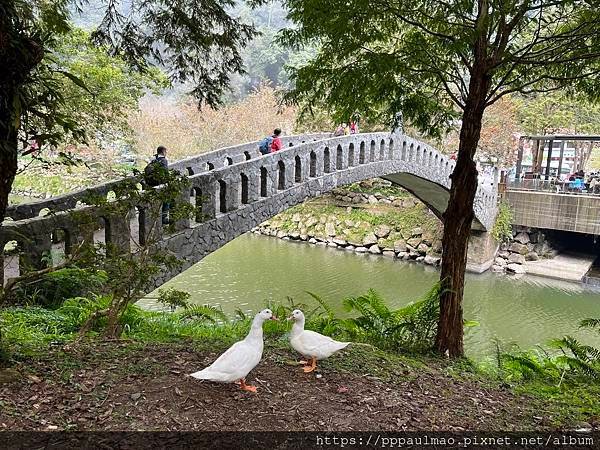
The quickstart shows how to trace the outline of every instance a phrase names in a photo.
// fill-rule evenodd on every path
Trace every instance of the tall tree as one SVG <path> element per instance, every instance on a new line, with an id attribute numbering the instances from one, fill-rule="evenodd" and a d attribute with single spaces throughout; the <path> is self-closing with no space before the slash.
<path id="1" fill-rule="evenodd" d="M 8 198 L 17 168 L 18 154 L 27 151 L 31 142 L 36 141 L 42 145 L 57 143 L 62 134 L 69 134 L 76 140 L 85 141 L 85 129 L 63 107 L 67 101 L 63 78 L 94 95 L 81 79 L 69 71 L 64 60 L 56 53 L 60 39 L 71 31 L 70 12 L 86 5 L 86 0 L 3 0 L 0 4 L 0 122 L 0 223 L 4 219 Z M 112 55 L 117 55 L 140 72 L 148 71 L 152 66 L 158 66 L 166 71 L 170 80 L 191 85 L 193 94 L 201 104 L 218 105 L 232 73 L 241 73 L 243 69 L 239 51 L 255 34 L 254 28 L 241 22 L 229 14 L 234 5 L 234 0 L 107 0 L 99 2 L 104 8 L 102 20 L 92 35 L 94 42 L 106 46 Z"/>
<path id="2" fill-rule="evenodd" d="M 444 289 L 440 302 L 441 311 L 436 342 L 438 351 L 454 357 L 463 355 L 463 325 L 462 302 L 468 242 L 473 216 L 473 204 L 477 186 L 477 173 L 474 157 L 480 138 L 483 116 L 486 109 L 508 93 L 549 92 L 567 85 L 587 87 L 597 95 L 598 84 L 586 82 L 597 77 L 600 48 L 598 1 L 559 0 L 355 0 L 285 0 L 290 16 L 297 26 L 284 32 L 283 41 L 296 47 L 317 42 L 321 50 L 311 62 L 294 72 L 295 88 L 287 99 L 327 104 L 341 120 L 356 111 L 370 117 L 376 116 L 389 121 L 398 110 L 415 126 L 433 135 L 442 133 L 453 119 L 459 117 L 461 123 L 456 167 L 451 177 L 452 183 L 447 209 L 444 214 L 443 258 L 440 278 Z"/>

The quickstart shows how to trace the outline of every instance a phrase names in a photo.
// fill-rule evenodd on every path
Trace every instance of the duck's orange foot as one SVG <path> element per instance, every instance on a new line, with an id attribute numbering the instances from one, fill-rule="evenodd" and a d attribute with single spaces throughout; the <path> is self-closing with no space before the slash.
<path id="1" fill-rule="evenodd" d="M 255 393 L 257 392 L 257 388 L 256 387 L 251 385 L 248 385 L 244 382 L 246 381 L 242 379 L 241 381 L 240 379 L 240 388 L 243 390 Z"/>
<path id="2" fill-rule="evenodd" d="M 313 357 L 311 360 L 310 365 L 305 366 L 303 369 L 304 372 L 307 373 L 313 372 L 316 368 L 316 358 Z"/>

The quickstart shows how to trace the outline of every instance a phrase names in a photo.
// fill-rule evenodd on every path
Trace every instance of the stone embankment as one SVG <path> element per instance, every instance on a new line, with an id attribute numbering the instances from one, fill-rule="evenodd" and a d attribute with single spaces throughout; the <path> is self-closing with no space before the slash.
<path id="1" fill-rule="evenodd" d="M 346 189 L 337 189 L 322 197 L 315 203 L 285 212 L 253 229 L 253 233 L 276 237 L 286 240 L 302 241 L 313 245 L 324 246 L 357 253 L 382 255 L 387 257 L 433 265 L 439 265 L 441 258 L 441 225 L 436 217 L 418 200 L 399 188 L 391 188 L 391 183 L 383 180 L 368 180 L 356 185 L 369 191 L 363 192 Z M 373 191 L 377 189 L 387 190 L 397 195 Z"/>
<path id="2" fill-rule="evenodd" d="M 513 226 L 513 238 L 508 242 L 502 243 L 496 256 L 494 264 L 491 268 L 492 272 L 519 274 L 523 274 L 527 272 L 526 265 L 528 261 L 537 261 L 541 259 L 550 259 L 555 257 L 559 252 L 555 244 L 550 243 L 547 237 L 541 230 L 537 229 L 519 226 Z"/>
<path id="3" fill-rule="evenodd" d="M 350 237 L 344 232 L 338 233 L 336 229 L 344 227 L 344 231 L 361 225 L 348 220 L 342 221 L 330 218 L 326 221 L 321 221 L 313 217 L 308 217 L 304 222 L 302 217 L 296 216 L 300 230 L 286 231 L 279 229 L 279 221 L 268 221 L 255 228 L 254 233 L 277 237 L 286 240 L 293 240 L 304 241 L 310 244 L 330 247 L 358 253 L 376 254 L 404 260 L 412 260 L 432 265 L 439 265 L 441 258 L 441 242 L 431 235 L 425 232 L 419 227 L 412 229 L 409 233 L 403 234 L 401 238 L 390 240 L 391 228 L 386 225 L 377 226 L 373 231 L 367 234 L 361 240 Z M 315 225 L 315 232 L 301 232 L 311 225 Z"/>

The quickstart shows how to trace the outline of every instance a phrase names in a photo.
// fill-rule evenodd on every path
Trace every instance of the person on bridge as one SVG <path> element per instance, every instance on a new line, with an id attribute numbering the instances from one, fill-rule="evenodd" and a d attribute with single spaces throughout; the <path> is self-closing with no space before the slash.
<path id="1" fill-rule="evenodd" d="M 283 146 L 282 143 L 280 136 L 282 132 L 280 128 L 276 128 L 273 133 L 272 138 L 271 149 L 271 153 L 281 150 Z"/>
<path id="2" fill-rule="evenodd" d="M 161 185 L 166 179 L 168 171 L 167 148 L 161 145 L 157 147 L 156 154 L 153 160 L 148 164 L 144 170 L 144 180 L 149 186 L 153 187 Z M 171 202 L 164 202 L 162 205 L 162 224 L 169 224 L 169 211 L 171 206 Z"/>

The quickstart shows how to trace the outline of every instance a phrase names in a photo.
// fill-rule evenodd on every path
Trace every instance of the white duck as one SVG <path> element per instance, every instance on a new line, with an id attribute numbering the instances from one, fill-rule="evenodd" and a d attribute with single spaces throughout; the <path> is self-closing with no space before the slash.
<path id="1" fill-rule="evenodd" d="M 203 370 L 189 375 L 197 379 L 228 383 L 235 382 L 239 382 L 241 389 L 252 392 L 256 392 L 256 387 L 245 384 L 245 377 L 261 360 L 264 346 L 262 325 L 267 320 L 277 320 L 270 309 L 264 309 L 255 316 L 250 330 L 245 339 L 234 344 L 211 365 Z"/>
<path id="2" fill-rule="evenodd" d="M 303 361 L 306 365 L 303 370 L 307 373 L 314 371 L 316 368 L 316 361 L 328 358 L 334 353 L 348 346 L 350 342 L 339 342 L 329 337 L 310 330 L 304 330 L 305 317 L 302 311 L 295 309 L 288 319 L 294 321 L 290 336 L 290 343 L 292 347 L 306 358 L 311 358 L 309 366 L 307 361 Z"/>

